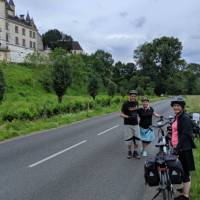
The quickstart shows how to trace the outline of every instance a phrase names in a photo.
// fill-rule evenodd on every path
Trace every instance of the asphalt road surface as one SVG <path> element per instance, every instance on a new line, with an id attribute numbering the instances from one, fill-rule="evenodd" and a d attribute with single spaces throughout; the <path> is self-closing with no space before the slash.
<path id="1" fill-rule="evenodd" d="M 119 116 L 119 113 L 112 114 L 87 120 L 57 129 L 53 129 L 42 133 L 38 133 L 27 137 L 23 137 L 0 143 L 0 200 L 143 200 L 152 199 L 154 190 L 144 185 L 144 157 L 140 160 L 126 158 L 127 150 L 123 140 L 122 120 Z M 170 107 L 170 99 L 153 104 L 155 111 L 163 115 L 168 116 L 172 111 Z M 149 148 L 150 156 L 154 155 L 157 150 L 152 143 Z"/>

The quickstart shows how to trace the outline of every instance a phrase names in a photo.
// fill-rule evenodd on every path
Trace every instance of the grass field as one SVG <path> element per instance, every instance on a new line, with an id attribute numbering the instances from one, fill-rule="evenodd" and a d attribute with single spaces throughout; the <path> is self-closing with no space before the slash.
<path id="1" fill-rule="evenodd" d="M 196 142 L 197 147 L 194 151 L 195 161 L 196 171 L 192 173 L 192 183 L 191 192 L 192 200 L 200 200 L 200 139 L 196 139 L 195 144 Z M 200 112 L 200 96 L 188 96 L 186 97 L 187 105 L 187 110 L 190 112 Z"/>

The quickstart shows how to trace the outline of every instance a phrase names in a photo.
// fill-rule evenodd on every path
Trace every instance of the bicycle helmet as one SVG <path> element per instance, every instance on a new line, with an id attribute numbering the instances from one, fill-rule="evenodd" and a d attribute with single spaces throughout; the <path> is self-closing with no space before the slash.
<path id="1" fill-rule="evenodd" d="M 149 101 L 149 98 L 147 96 L 143 96 L 141 99 L 142 103 L 144 101 Z"/>
<path id="2" fill-rule="evenodd" d="M 172 101 L 171 102 L 171 107 L 172 107 L 176 104 L 180 105 L 183 109 L 185 106 L 185 102 L 182 96 L 178 96 L 177 98 L 176 96 L 176 99 Z"/>
<path id="3" fill-rule="evenodd" d="M 129 93 L 129 95 L 135 94 L 136 95 L 139 93 L 135 90 L 130 90 Z"/>

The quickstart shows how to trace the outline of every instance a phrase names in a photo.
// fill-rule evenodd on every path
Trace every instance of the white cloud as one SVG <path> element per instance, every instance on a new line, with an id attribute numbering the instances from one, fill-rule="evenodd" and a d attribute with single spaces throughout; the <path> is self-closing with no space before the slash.
<path id="1" fill-rule="evenodd" d="M 196 62 L 200 63 L 200 59 L 199 55 L 200 49 L 200 20 L 199 22 L 200 14 L 199 10 L 200 4 L 200 0 L 169 0 L 165 1 L 161 0 L 128 0 L 124 1 L 108 0 L 67 0 L 69 1 L 63 0 L 47 0 L 43 1 L 39 0 L 14 0 L 16 5 L 18 14 L 29 11 L 30 15 L 34 17 L 36 23 L 40 31 L 44 32 L 52 28 L 57 28 L 64 32 L 71 35 L 74 39 L 79 41 L 83 48 L 90 53 L 98 49 L 102 49 L 109 50 L 113 55 L 116 60 L 129 61 L 133 61 L 133 51 L 138 45 L 164 35 L 178 37 L 182 42 L 184 46 L 183 55 L 188 62 Z"/>

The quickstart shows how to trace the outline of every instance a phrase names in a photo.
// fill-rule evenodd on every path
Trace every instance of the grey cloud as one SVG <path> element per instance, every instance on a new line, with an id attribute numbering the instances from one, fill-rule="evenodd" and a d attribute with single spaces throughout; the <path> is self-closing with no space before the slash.
<path id="1" fill-rule="evenodd" d="M 120 12 L 120 17 L 125 18 L 128 16 L 128 12 L 123 11 L 125 12 Z"/>
<path id="2" fill-rule="evenodd" d="M 200 40 L 200 34 L 193 34 L 195 35 L 191 35 L 190 38 L 194 40 Z"/>
<path id="3" fill-rule="evenodd" d="M 78 24 L 80 22 L 78 20 L 74 20 L 72 21 L 74 24 Z"/>
<path id="4" fill-rule="evenodd" d="M 133 21 L 130 22 L 134 27 L 139 28 L 143 27 L 146 22 L 146 18 L 144 16 L 139 18 L 138 18 Z"/>

